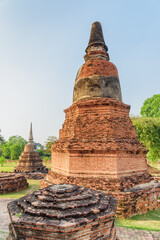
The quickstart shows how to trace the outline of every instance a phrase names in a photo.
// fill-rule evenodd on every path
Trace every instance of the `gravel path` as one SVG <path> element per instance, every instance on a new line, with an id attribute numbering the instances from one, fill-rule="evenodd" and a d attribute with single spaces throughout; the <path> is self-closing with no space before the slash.
<path id="1" fill-rule="evenodd" d="M 160 232 L 157 232 L 153 231 L 149 232 L 144 230 L 140 230 L 134 229 L 135 230 L 128 228 L 129 229 L 122 227 L 117 227 L 117 232 L 118 240 L 160 240 Z"/>
<path id="2" fill-rule="evenodd" d="M 156 232 L 152 231 L 153 232 L 149 232 L 142 230 L 137 230 L 129 229 L 122 227 L 117 227 L 117 232 L 118 240 L 160 240 L 160 232 Z M 0 199 L 0 240 L 5 240 L 8 234 L 8 225 L 10 221 L 9 219 L 9 215 L 7 209 L 7 204 L 11 201 L 13 201 L 13 199 Z"/>
<path id="3" fill-rule="evenodd" d="M 6 238 L 8 235 L 8 229 L 9 219 L 9 215 L 7 209 L 7 204 L 11 201 L 13 200 L 9 199 L 0 199 L 0 240 L 2 240 L 6 239 Z"/>

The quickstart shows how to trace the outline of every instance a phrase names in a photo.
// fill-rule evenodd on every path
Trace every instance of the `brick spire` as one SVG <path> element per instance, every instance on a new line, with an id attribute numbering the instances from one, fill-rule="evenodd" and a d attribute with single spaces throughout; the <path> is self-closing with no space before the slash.
<path id="1" fill-rule="evenodd" d="M 107 52 L 108 50 L 108 48 L 105 43 L 103 35 L 102 27 L 100 22 L 95 22 L 92 24 L 91 31 L 89 40 L 88 47 L 86 49 L 86 53 L 89 47 L 94 45 L 96 46 L 100 45 L 104 47 Z"/>
<path id="2" fill-rule="evenodd" d="M 33 141 L 33 137 L 32 128 L 32 123 L 31 121 L 30 127 L 29 140 L 29 141 Z"/>
<path id="3" fill-rule="evenodd" d="M 102 26 L 99 22 L 95 22 L 92 24 L 91 31 L 88 46 L 86 49 L 86 53 L 84 57 L 85 62 L 80 68 L 76 76 L 73 94 L 73 102 L 75 102 L 88 98 L 88 99 L 100 97 L 101 98 L 109 98 L 116 99 L 122 101 L 121 89 L 119 80 L 118 71 L 115 65 L 111 62 L 109 60 L 108 48 L 105 43 L 102 30 Z"/>

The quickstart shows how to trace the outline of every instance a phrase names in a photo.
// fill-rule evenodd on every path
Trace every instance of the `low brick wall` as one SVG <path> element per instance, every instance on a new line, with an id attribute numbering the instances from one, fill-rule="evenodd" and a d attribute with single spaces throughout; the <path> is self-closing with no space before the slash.
<path id="1" fill-rule="evenodd" d="M 41 188 L 48 186 L 50 184 L 58 184 L 63 183 L 76 184 L 82 186 L 88 187 L 97 190 L 111 192 L 119 192 L 123 191 L 128 188 L 130 188 L 142 183 L 146 183 L 154 179 L 153 178 L 148 172 L 146 172 L 142 174 L 136 174 L 131 176 L 118 178 L 119 179 L 105 178 L 95 178 L 87 177 L 89 178 L 67 176 L 60 174 L 58 174 L 52 171 L 48 171 L 50 172 L 46 175 L 45 179 L 41 180 L 40 185 Z"/>
<path id="2" fill-rule="evenodd" d="M 113 193 L 112 195 L 117 197 L 118 198 L 118 202 L 117 211 L 116 213 L 118 217 L 123 218 L 128 218 L 134 215 L 146 213 L 149 211 L 154 210 L 160 208 L 160 183 L 151 181 L 151 185 L 145 188 L 146 183 L 145 185 L 144 183 L 144 188 L 136 189 L 134 192 L 134 189 L 131 189 L 131 190 L 127 192 L 118 193 Z"/>
<path id="3" fill-rule="evenodd" d="M 0 194 L 3 194 L 11 192 L 17 192 L 22 190 L 28 187 L 28 184 L 26 179 L 24 175 L 23 174 L 13 173 L 0 173 Z"/>
<path id="4" fill-rule="evenodd" d="M 125 177 L 118 179 L 109 179 L 87 178 L 76 178 L 68 176 L 64 176 L 50 171 L 48 175 L 47 175 L 45 179 L 41 180 L 40 185 L 41 188 L 45 187 L 52 184 L 68 183 L 88 187 L 92 189 L 103 191 L 112 195 L 118 198 L 118 204 L 116 213 L 118 217 L 123 218 L 127 218 L 132 216 L 138 214 L 146 213 L 147 211 L 156 209 L 160 207 L 160 199 L 159 201 L 160 193 L 160 184 L 158 181 L 154 181 L 152 176 L 147 172 L 143 174 L 139 175 L 134 175 L 129 177 Z"/>

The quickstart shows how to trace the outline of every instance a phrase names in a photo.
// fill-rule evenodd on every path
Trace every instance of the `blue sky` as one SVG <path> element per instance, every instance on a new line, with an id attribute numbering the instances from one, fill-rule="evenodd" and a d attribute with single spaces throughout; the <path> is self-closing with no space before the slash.
<path id="1" fill-rule="evenodd" d="M 131 114 L 138 115 L 141 107 L 145 99 L 154 95 L 160 93 L 160 73 L 159 75 L 160 64 L 160 0 L 78 0 L 0 0 L 0 114 L 0 125 L 1 133 L 7 141 L 9 136 L 18 135 L 28 138 L 30 121 L 33 125 L 33 132 L 35 141 L 43 144 L 48 136 L 57 136 L 65 117 L 63 110 L 72 104 L 72 99 L 74 82 L 77 71 L 84 61 L 83 57 L 88 43 L 91 24 L 95 21 L 100 21 L 102 25 L 105 41 L 109 49 L 110 59 L 118 68 L 123 100 L 124 103 L 131 105 Z"/>

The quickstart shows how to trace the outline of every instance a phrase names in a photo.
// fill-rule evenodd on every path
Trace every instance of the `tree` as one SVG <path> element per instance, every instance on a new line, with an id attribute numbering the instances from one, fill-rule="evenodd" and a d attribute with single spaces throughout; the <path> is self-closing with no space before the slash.
<path id="1" fill-rule="evenodd" d="M 141 141 L 143 145 L 145 145 L 148 150 L 147 159 L 149 159 L 153 162 L 154 162 L 160 159 L 160 118 L 156 118 L 138 117 L 132 117 L 131 119 L 133 123 L 133 124 L 136 128 L 137 134 L 139 141 Z"/>
<path id="2" fill-rule="evenodd" d="M 44 155 L 44 151 L 41 149 L 37 149 L 37 151 L 41 157 L 42 156 Z"/>
<path id="3" fill-rule="evenodd" d="M 50 149 L 53 144 L 57 141 L 57 137 L 53 136 L 49 136 L 47 139 L 47 141 L 45 143 L 46 148 Z"/>
<path id="4" fill-rule="evenodd" d="M 22 145 L 16 144 L 13 145 L 12 144 L 10 148 L 11 154 L 10 153 L 11 160 L 17 160 L 21 154 L 23 150 L 21 146 Z"/>
<path id="5" fill-rule="evenodd" d="M 23 137 L 19 136 L 15 135 L 17 136 L 11 136 L 8 141 L 8 142 L 10 146 L 16 144 L 22 147 L 23 149 L 24 147 L 25 146 L 27 142 Z"/>
<path id="6" fill-rule="evenodd" d="M 2 144 L 1 148 L 2 154 L 5 158 L 10 159 L 10 152 L 11 154 L 10 149 L 8 142 L 6 142 Z"/>
<path id="7" fill-rule="evenodd" d="M 5 161 L 5 157 L 3 155 L 2 157 L 1 155 L 0 160 L 1 167 L 3 167 L 3 165 Z"/>
<path id="8" fill-rule="evenodd" d="M 26 146 L 27 141 L 23 138 L 20 136 L 13 136 L 11 137 L 10 137 L 8 141 L 2 143 L 1 146 L 1 150 L 2 156 L 4 156 L 6 158 L 14 160 L 17 160 L 24 149 L 25 144 Z"/>
<path id="9" fill-rule="evenodd" d="M 57 137 L 53 136 L 49 136 L 47 139 L 47 141 L 45 143 L 46 151 L 45 149 L 44 155 L 50 157 L 51 155 L 51 151 L 50 150 L 52 145 L 57 141 Z"/>
<path id="10" fill-rule="evenodd" d="M 2 145 L 5 141 L 2 135 L 0 133 L 0 157 L 2 154 Z M 1 133 L 1 129 L 0 131 Z"/>
<path id="11" fill-rule="evenodd" d="M 160 94 L 156 94 L 158 95 L 153 95 L 153 97 L 149 98 L 146 99 L 141 109 L 141 114 L 142 116 L 151 117 L 160 117 Z"/>
<path id="12" fill-rule="evenodd" d="M 5 142 L 5 141 L 2 135 L 0 133 L 0 145 Z"/>
<path id="13" fill-rule="evenodd" d="M 23 137 L 19 136 L 11 136 L 8 141 L 9 146 L 10 150 L 10 156 L 11 160 L 17 160 L 21 154 L 24 149 L 24 145 L 25 146 L 27 142 Z"/>
<path id="14" fill-rule="evenodd" d="M 36 149 L 42 149 L 43 151 L 44 147 L 42 144 L 34 142 L 36 143 L 34 143 L 36 147 Z"/>

